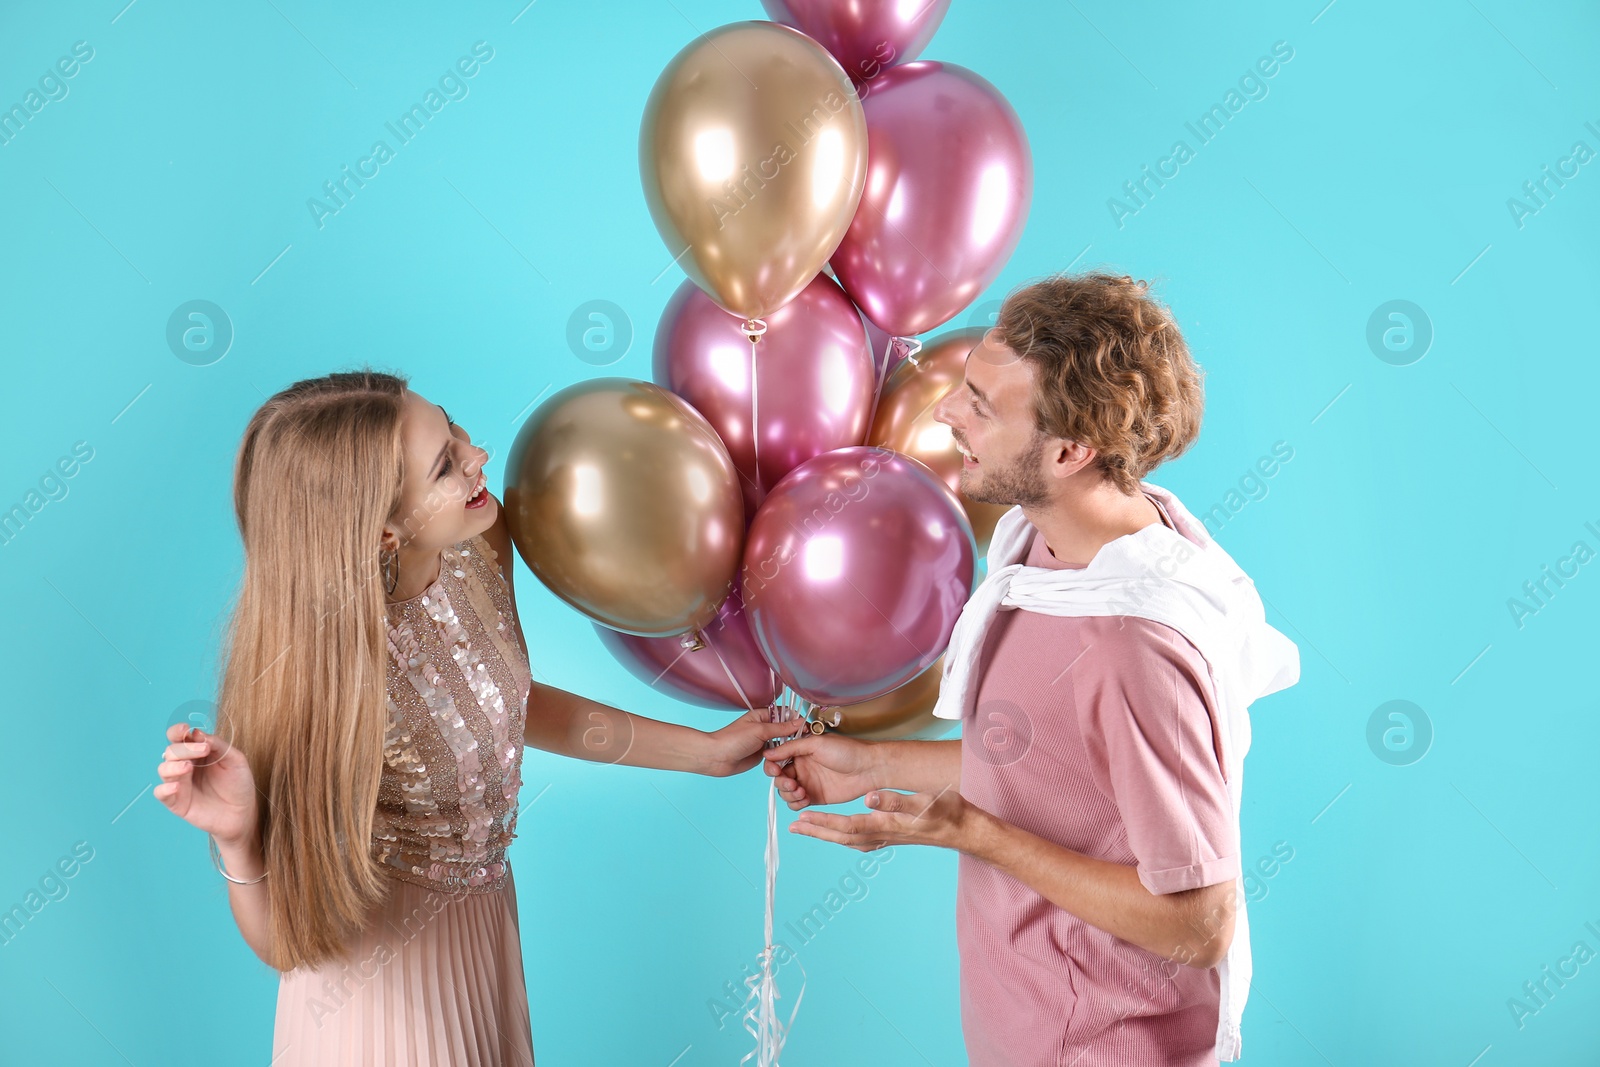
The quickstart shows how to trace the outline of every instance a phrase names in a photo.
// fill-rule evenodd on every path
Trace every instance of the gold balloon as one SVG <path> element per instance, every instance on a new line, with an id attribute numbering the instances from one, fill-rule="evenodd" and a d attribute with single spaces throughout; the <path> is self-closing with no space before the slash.
<path id="1" fill-rule="evenodd" d="M 840 717 L 837 730 L 845 735 L 864 740 L 930 739 L 941 736 L 955 725 L 955 721 L 937 717 L 931 714 L 939 695 L 943 661 L 942 657 L 914 678 L 886 694 L 857 704 L 841 706 L 821 715 L 826 720 L 837 710 Z"/>
<path id="2" fill-rule="evenodd" d="M 973 528 L 979 554 L 986 552 L 996 524 L 1010 506 L 973 502 L 960 494 L 959 486 L 962 460 L 947 426 L 935 420 L 935 409 L 946 394 L 963 383 L 965 362 L 970 351 L 982 340 L 985 330 L 977 328 L 954 330 L 931 340 L 916 356 L 916 364 L 904 359 L 885 382 L 867 443 L 892 449 L 923 462 L 958 493 Z"/>
<path id="3" fill-rule="evenodd" d="M 522 426 L 509 453 L 503 501 L 513 542 L 531 571 L 562 600 L 602 624 L 627 633 L 658 638 L 698 630 L 713 620 L 740 563 L 744 535 L 743 502 L 735 467 L 716 432 L 694 408 L 675 394 L 651 383 L 624 378 L 595 378 L 564 388 L 540 405 Z"/>
<path id="4" fill-rule="evenodd" d="M 679 52 L 660 75 L 646 103 L 640 134 L 640 170 L 650 213 L 670 252 L 694 281 L 726 311 L 748 318 L 764 317 L 790 301 L 817 275 L 838 246 L 856 211 L 864 184 L 867 156 L 867 121 L 848 75 L 822 46 L 794 29 L 768 22 L 746 21 L 714 29 Z"/>

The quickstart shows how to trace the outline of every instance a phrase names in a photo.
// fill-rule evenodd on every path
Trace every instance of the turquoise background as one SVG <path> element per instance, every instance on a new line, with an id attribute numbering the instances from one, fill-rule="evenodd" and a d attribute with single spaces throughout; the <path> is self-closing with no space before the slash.
<path id="1" fill-rule="evenodd" d="M 1244 1027 L 1246 1064 L 1581 1064 L 1600 1052 L 1600 962 L 1588 962 L 1519 1026 L 1507 1002 L 1583 942 L 1600 952 L 1595 770 L 1600 732 L 1592 683 L 1600 565 L 1590 561 L 1519 627 L 1507 602 L 1582 543 L 1600 551 L 1594 424 L 1600 163 L 1589 162 L 1519 227 L 1507 202 L 1581 141 L 1600 151 L 1600 12 L 1586 3 L 1256 4 L 1198 7 L 957 1 L 924 57 L 964 64 L 992 81 L 1019 111 L 1035 151 L 1036 193 L 1023 241 L 987 296 L 1067 266 L 1110 266 L 1155 281 L 1207 372 L 1208 417 L 1192 452 L 1152 475 L 1198 513 L 1242 490 L 1218 538 L 1256 580 L 1273 622 L 1301 646 L 1303 680 L 1255 705 L 1242 848 L 1247 864 L 1286 845 L 1294 856 L 1251 890 L 1255 980 Z M 0 551 L 9 688 L 0 909 L 17 904 L 80 841 L 93 856 L 0 952 L 0 1059 L 7 1063 L 266 1064 L 276 982 L 239 939 L 202 837 L 150 797 L 164 726 L 213 693 L 218 632 L 241 565 L 229 494 L 233 452 L 251 410 L 288 382 L 366 361 L 402 370 L 499 456 L 536 398 L 595 373 L 647 378 L 653 325 L 680 275 L 649 222 L 635 161 L 639 113 L 657 73 L 697 32 L 763 14 L 755 0 L 437 5 L 109 1 L 0 8 L 0 107 L 18 101 L 78 40 L 94 55 L 0 152 L 0 349 L 6 361 L 0 508 L 24 503 L 56 461 L 84 441 L 93 455 Z M 715 780 L 578 763 L 529 750 L 523 775 L 531 797 L 514 849 L 535 1044 L 542 1064 L 735 1064 L 752 1043 L 707 1007 L 760 948 L 764 777 Z M 800 953 L 807 981 L 786 1064 L 963 1064 L 953 923 L 955 856 L 903 846 Z M 724 717 L 660 697 L 614 665 L 584 621 L 521 569 L 521 606 L 539 677 L 598 699 L 703 727 Z M 458 99 L 319 230 L 305 204 L 479 40 L 495 51 Z M 1279 40 L 1294 50 L 1266 87 L 1119 229 L 1107 202 L 1177 139 Z M 784 836 L 778 922 L 804 913 L 854 867 L 858 854 Z M 606 369 L 578 359 L 565 342 L 568 315 L 595 298 L 626 310 L 632 348 Z M 224 308 L 235 335 L 224 359 L 195 367 L 168 349 L 168 317 L 196 298 Z M 1368 318 L 1396 298 L 1419 305 L 1433 332 L 1424 358 L 1395 366 L 1368 346 Z M 1388 700 L 1412 701 L 1432 727 L 1429 748 L 1394 751 L 1368 742 L 1368 720 Z M 1278 441 L 1294 451 L 1269 480 L 1247 478 Z M 793 966 L 779 975 L 785 1011 L 802 983 Z"/>

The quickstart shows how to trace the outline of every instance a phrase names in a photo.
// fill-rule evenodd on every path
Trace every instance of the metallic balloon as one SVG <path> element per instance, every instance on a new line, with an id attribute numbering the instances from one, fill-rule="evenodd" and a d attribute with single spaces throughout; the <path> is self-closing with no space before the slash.
<path id="1" fill-rule="evenodd" d="M 824 45 L 857 83 L 869 83 L 888 67 L 915 59 L 930 41 L 949 8 L 950 0 L 816 0 L 762 0 L 763 6 L 772 20 L 794 27 Z"/>
<path id="2" fill-rule="evenodd" d="M 753 350 L 739 318 L 722 310 L 690 281 L 684 281 L 669 302 L 655 336 L 653 379 L 689 401 L 716 429 L 741 475 L 747 514 L 753 515 L 762 498 L 784 475 L 812 455 L 863 442 L 868 427 L 877 383 L 860 314 L 834 282 L 819 274 L 797 297 L 767 317 L 768 330 Z M 752 359 L 757 389 L 752 397 Z"/>
<path id="3" fill-rule="evenodd" d="M 1018 243 L 1032 196 L 1032 164 L 1028 143 L 1016 113 L 990 82 L 954 64 L 921 61 L 889 69 L 876 79 L 864 100 L 871 150 L 865 191 L 854 219 L 830 262 L 840 283 L 869 319 L 891 335 L 914 336 L 950 320 L 993 281 Z"/>
<path id="4" fill-rule="evenodd" d="M 916 676 L 941 655 L 972 587 L 975 551 L 971 528 L 954 493 L 924 464 L 890 450 L 856 446 L 824 453 L 800 465 L 775 486 L 754 518 L 747 536 L 741 580 L 750 626 L 766 660 L 795 692 L 816 704 L 832 706 L 861 702 L 883 694 Z"/>
<path id="5" fill-rule="evenodd" d="M 514 544 L 532 572 L 565 602 L 608 627 L 643 636 L 668 636 L 698 629 L 712 622 L 736 575 L 745 526 L 736 470 L 715 431 L 689 403 L 655 384 L 623 378 L 596 378 L 564 388 L 542 403 L 522 425 L 508 455 L 503 502 Z"/>
<path id="6" fill-rule="evenodd" d="M 851 737 L 867 740 L 932 739 L 943 735 L 956 725 L 955 721 L 932 715 L 940 690 L 943 661 L 942 656 L 914 678 L 893 690 L 870 700 L 833 709 L 826 716 L 839 715 L 837 731 Z"/>
<path id="7" fill-rule="evenodd" d="M 753 21 L 730 24 L 702 35 L 675 56 L 656 82 L 644 109 L 639 146 L 641 177 L 651 215 L 675 262 L 724 309 L 743 318 L 765 317 L 790 301 L 821 271 L 855 214 L 867 165 L 867 132 L 862 107 L 848 76 L 822 46 L 796 30 L 769 22 Z"/>
<path id="8" fill-rule="evenodd" d="M 985 331 L 979 327 L 951 331 L 929 341 L 915 357 L 915 362 L 905 359 L 893 370 L 883 388 L 867 443 L 892 449 L 916 459 L 934 471 L 958 496 L 962 462 L 948 427 L 934 418 L 937 406 L 946 394 L 963 384 L 965 362 L 972 348 L 982 341 Z M 961 501 L 972 526 L 980 555 L 986 553 L 995 525 L 1010 506 L 975 502 L 961 495 Z"/>
<path id="9" fill-rule="evenodd" d="M 742 599 L 736 586 L 720 607 L 717 617 L 698 633 L 703 646 L 697 649 L 685 644 L 692 636 L 653 638 L 624 634 L 599 624 L 594 624 L 603 644 L 638 679 L 681 700 L 699 706 L 740 711 L 771 705 L 781 693 L 782 684 L 763 658 L 747 624 Z"/>

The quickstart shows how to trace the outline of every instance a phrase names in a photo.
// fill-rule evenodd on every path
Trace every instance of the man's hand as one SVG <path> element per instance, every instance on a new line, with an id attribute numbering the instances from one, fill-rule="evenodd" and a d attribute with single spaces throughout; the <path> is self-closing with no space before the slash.
<path id="1" fill-rule="evenodd" d="M 876 811 L 850 816 L 812 811 L 803 811 L 790 826 L 790 831 L 863 851 L 872 851 L 888 845 L 912 844 L 929 845 L 967 851 L 971 848 L 983 813 L 964 799 L 956 789 L 948 789 L 938 794 L 911 793 L 877 790 L 866 794 L 866 803 Z"/>
<path id="2" fill-rule="evenodd" d="M 842 803 L 857 799 L 880 784 L 874 743 L 857 740 L 833 733 L 815 735 L 807 733 L 768 750 L 765 754 L 765 773 L 775 778 L 780 795 L 792 810 L 798 810 L 809 805 Z"/>

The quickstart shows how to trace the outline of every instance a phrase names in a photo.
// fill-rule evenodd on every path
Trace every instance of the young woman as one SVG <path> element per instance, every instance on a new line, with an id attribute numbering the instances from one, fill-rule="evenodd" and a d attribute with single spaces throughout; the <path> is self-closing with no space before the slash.
<path id="1" fill-rule="evenodd" d="M 249 421 L 237 458 L 233 500 L 246 554 L 243 581 L 226 640 L 216 733 L 171 725 L 155 795 L 176 814 L 208 834 L 239 930 L 258 957 L 281 972 L 274 1032 L 273 1067 L 368 1064 L 480 1066 L 533 1064 L 513 878 L 505 853 L 516 832 L 523 744 L 589 760 L 729 776 L 755 765 L 768 738 L 792 736 L 803 723 L 766 723 L 757 711 L 712 734 L 633 715 L 533 681 L 513 595 L 511 542 L 500 504 L 485 488 L 485 452 L 436 405 L 409 390 L 403 377 L 366 370 L 301 381 L 269 399 Z"/>

